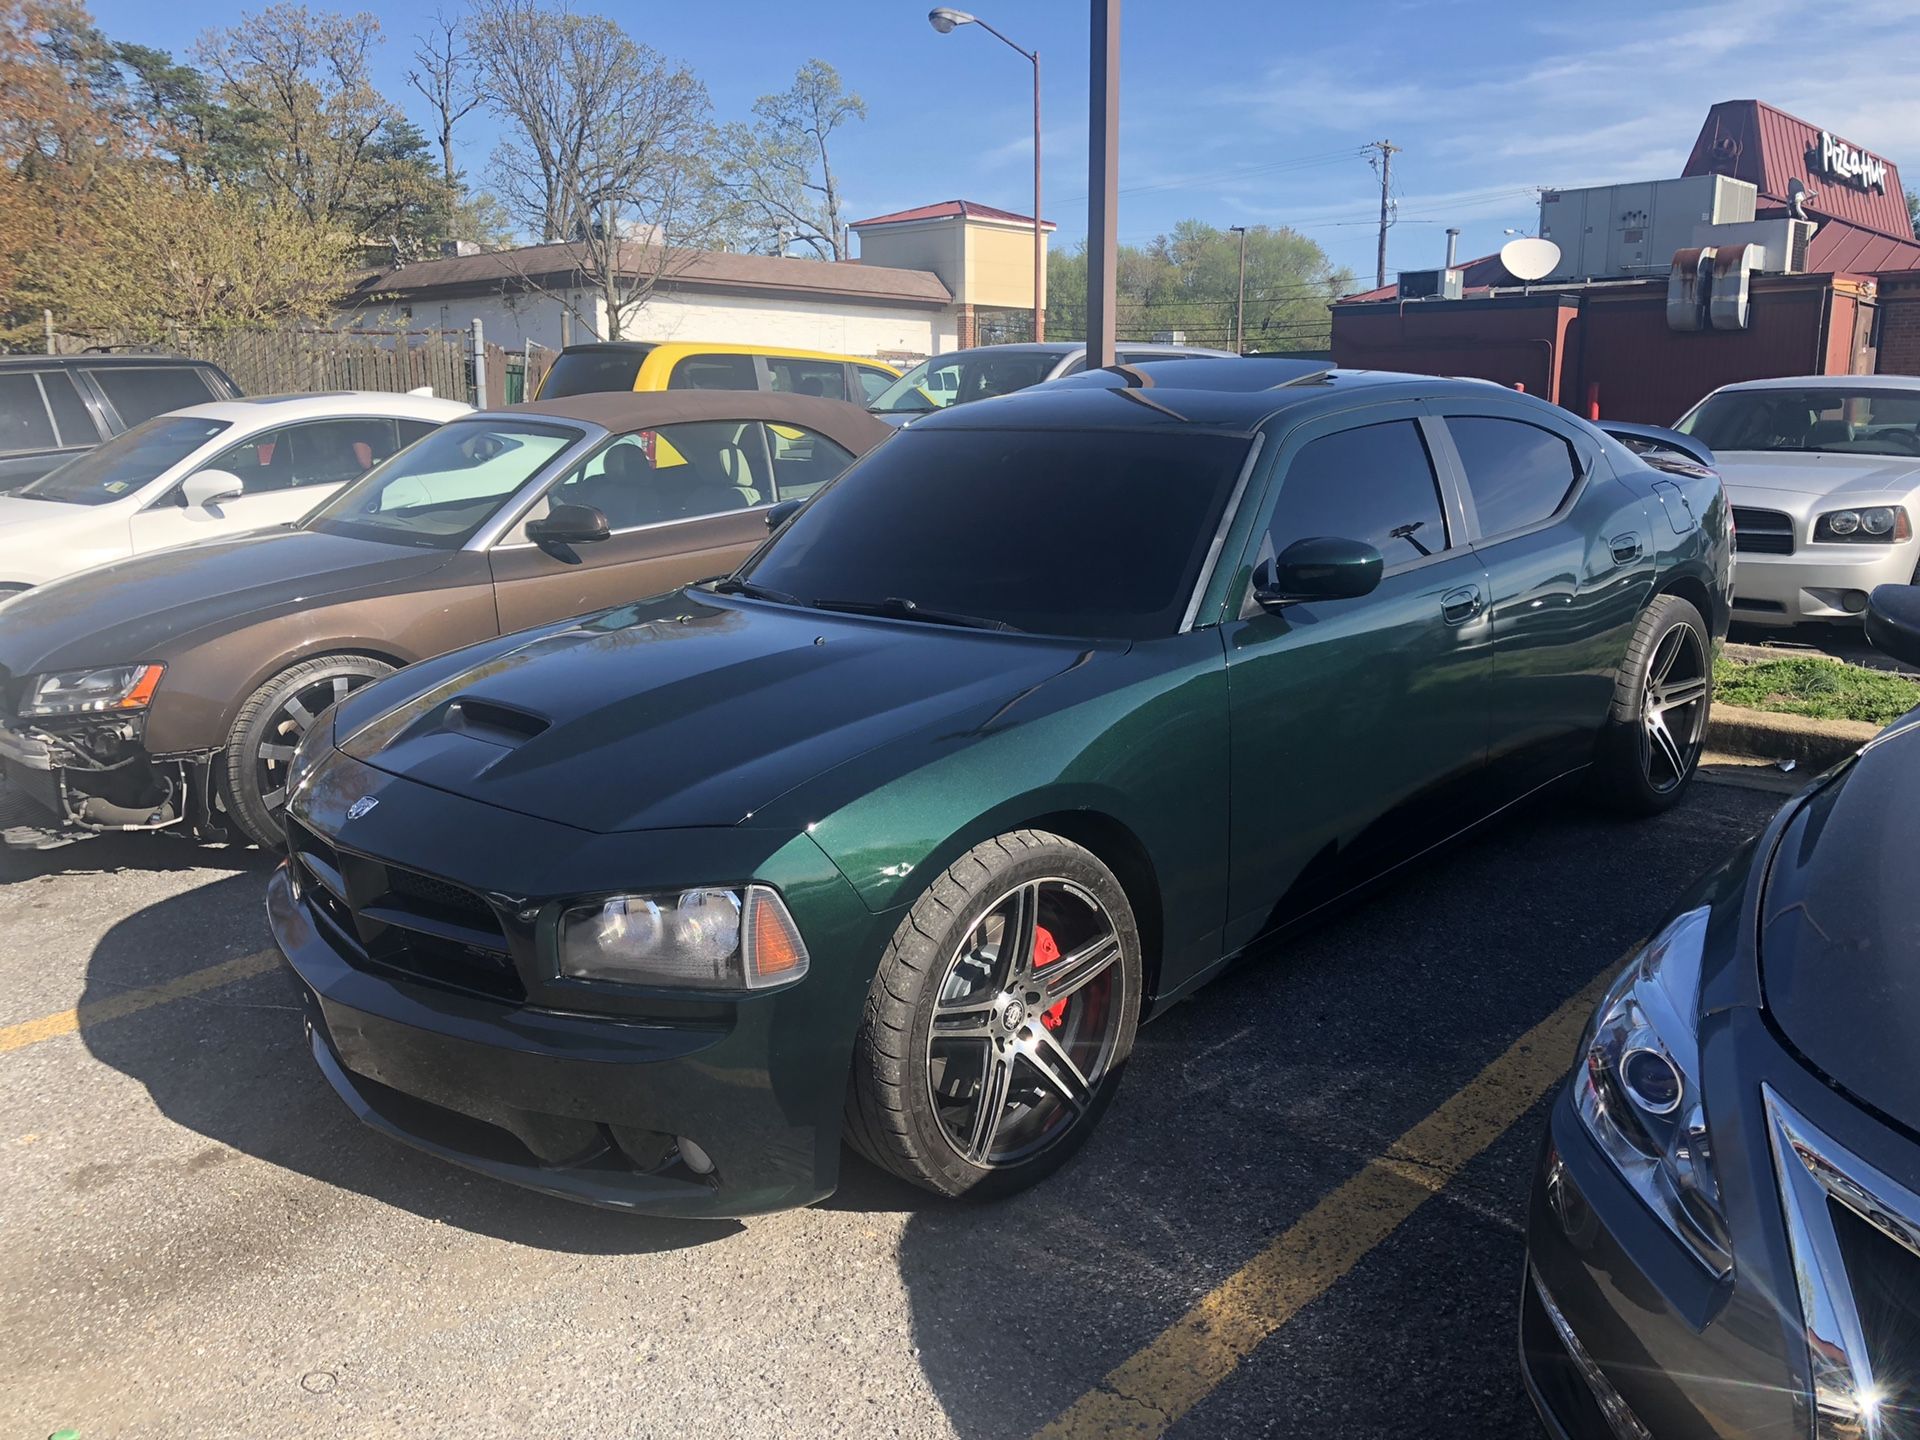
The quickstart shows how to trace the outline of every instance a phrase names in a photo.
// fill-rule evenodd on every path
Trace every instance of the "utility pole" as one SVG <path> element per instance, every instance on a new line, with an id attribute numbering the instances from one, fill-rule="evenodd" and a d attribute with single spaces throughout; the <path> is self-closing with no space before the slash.
<path id="1" fill-rule="evenodd" d="M 1366 147 L 1378 152 L 1381 190 L 1376 276 L 1376 289 L 1386 286 L 1387 268 L 1387 234 L 1390 222 L 1390 180 L 1391 156 L 1400 149 L 1388 140 L 1383 139 Z"/>
<path id="2" fill-rule="evenodd" d="M 1117 166 L 1121 0 L 1091 0 L 1090 27 L 1089 162 L 1087 265 L 1087 369 L 1110 367 L 1115 361 L 1117 250 Z"/>
<path id="3" fill-rule="evenodd" d="M 1237 354 L 1245 356 L 1244 331 L 1244 296 L 1245 286 L 1247 227 L 1243 225 L 1237 225 L 1229 228 L 1239 236 L 1239 268 L 1236 301 L 1235 342 Z"/>

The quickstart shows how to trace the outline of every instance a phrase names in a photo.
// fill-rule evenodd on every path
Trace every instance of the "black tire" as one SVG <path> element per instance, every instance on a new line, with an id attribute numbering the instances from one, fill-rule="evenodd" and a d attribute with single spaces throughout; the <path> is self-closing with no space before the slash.
<path id="1" fill-rule="evenodd" d="M 1628 815 L 1649 816 L 1667 810 L 1683 796 L 1697 771 L 1712 701 L 1712 644 L 1706 624 L 1697 608 L 1679 596 L 1659 595 L 1642 612 L 1616 680 L 1615 694 L 1587 784 L 1587 796 L 1599 805 Z"/>
<path id="2" fill-rule="evenodd" d="M 865 1158 L 941 1196 L 992 1199 L 1018 1191 L 1050 1174 L 1078 1148 L 1110 1102 L 1131 1049 L 1139 1016 L 1143 971 L 1137 927 L 1125 891 L 1111 871 L 1087 850 L 1054 834 L 1021 829 L 981 843 L 947 869 L 915 903 L 895 933 L 870 988 L 856 1042 L 846 1114 L 847 1139 Z M 993 1116 L 982 1139 L 977 1121 L 982 1112 Z M 1027 939 L 1007 945 L 1009 929 Z M 989 1107 L 989 1092 L 1005 1097 Z"/>
<path id="3" fill-rule="evenodd" d="M 351 691 L 393 672 L 394 666 L 370 657 L 343 654 L 320 656 L 289 667 L 260 686 L 240 708 L 220 763 L 221 792 L 228 817 L 246 838 L 268 849 L 283 843 L 280 814 L 283 796 L 273 785 L 276 768 L 283 771 L 296 742 L 323 710 Z"/>

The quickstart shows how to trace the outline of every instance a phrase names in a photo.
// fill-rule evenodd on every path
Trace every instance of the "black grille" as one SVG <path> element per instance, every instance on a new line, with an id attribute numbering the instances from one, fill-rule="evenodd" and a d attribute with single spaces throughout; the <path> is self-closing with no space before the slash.
<path id="1" fill-rule="evenodd" d="M 1859 1317 L 1876 1383 L 1886 1392 L 1882 1434 L 1889 1440 L 1920 1440 L 1920 1256 L 1838 1201 L 1828 1203 Z M 1900 1228 L 1903 1222 L 1883 1215 L 1884 1224 Z M 1908 1235 L 1913 1244 L 1920 1245 L 1920 1234 Z"/>
<path id="2" fill-rule="evenodd" d="M 503 998 L 523 999 L 525 993 L 497 912 L 482 896 L 458 884 L 339 849 L 300 822 L 289 820 L 290 847 L 300 874 L 302 899 L 338 953 L 359 968 L 379 969 Z"/>
<path id="3" fill-rule="evenodd" d="M 1736 533 L 1736 549 L 1741 552 L 1772 554 L 1791 554 L 1795 549 L 1793 522 L 1789 515 L 1777 511 L 1735 506 L 1732 511 Z"/>

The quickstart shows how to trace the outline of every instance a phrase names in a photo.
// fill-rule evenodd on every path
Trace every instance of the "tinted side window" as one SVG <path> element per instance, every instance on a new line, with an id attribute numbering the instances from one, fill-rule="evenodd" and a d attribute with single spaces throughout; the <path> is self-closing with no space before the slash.
<path id="1" fill-rule="evenodd" d="M 814 432 L 786 424 L 769 423 L 764 428 L 771 458 L 776 499 L 781 501 L 806 498 L 846 468 L 855 457 L 840 445 Z"/>
<path id="2" fill-rule="evenodd" d="M 89 375 L 105 394 L 125 426 L 130 427 L 156 415 L 191 405 L 203 404 L 215 398 L 199 369 L 186 366 L 123 367 L 115 366 L 89 370 Z"/>
<path id="3" fill-rule="evenodd" d="M 591 393 L 611 393 L 633 390 L 647 350 L 634 347 L 617 349 L 564 349 L 553 363 L 542 385 L 540 396 L 544 399 L 562 398 Z"/>
<path id="4" fill-rule="evenodd" d="M 589 458 L 553 488 L 529 512 L 522 524 L 544 517 L 552 503 L 589 505 L 603 512 L 614 532 L 669 521 L 724 513 L 765 504 L 769 488 L 758 422 L 720 421 L 670 425 L 621 437 Z"/>
<path id="5" fill-rule="evenodd" d="M 54 420 L 62 447 L 90 446 L 98 443 L 100 438 L 98 427 L 87 408 L 71 375 L 63 371 L 39 371 L 39 379 Z"/>
<path id="6" fill-rule="evenodd" d="M 1483 535 L 1491 536 L 1537 524 L 1558 510 L 1579 476 L 1570 444 L 1552 431 L 1520 421 L 1488 417 L 1449 417 L 1446 422 L 1458 451 Z"/>
<path id="7" fill-rule="evenodd" d="M 744 355 L 693 355 L 683 359 L 676 364 L 668 382 L 668 389 L 708 389 L 754 391 L 758 386 L 753 357 Z"/>
<path id="8" fill-rule="evenodd" d="M 843 400 L 847 399 L 845 371 L 843 363 L 769 357 L 767 361 L 773 391 L 783 393 L 794 393 Z"/>
<path id="9" fill-rule="evenodd" d="M 1267 540 L 1275 555 L 1297 540 L 1323 536 L 1365 541 L 1377 548 L 1390 568 L 1448 548 L 1446 525 L 1432 463 L 1416 422 L 1404 419 L 1335 433 L 1309 442 L 1291 461 L 1284 476 Z"/>
<path id="10" fill-rule="evenodd" d="M 874 401 L 892 385 L 897 377 L 884 371 L 863 366 L 855 366 L 855 373 L 861 392 L 861 403 L 870 403 Z"/>
<path id="11" fill-rule="evenodd" d="M 397 422 L 399 437 L 399 445 L 403 448 L 410 445 L 432 431 L 438 428 L 437 422 L 401 418 Z"/>
<path id="12" fill-rule="evenodd" d="M 0 454 L 57 448 L 57 442 L 54 429 L 35 375 L 29 372 L 0 373 Z"/>

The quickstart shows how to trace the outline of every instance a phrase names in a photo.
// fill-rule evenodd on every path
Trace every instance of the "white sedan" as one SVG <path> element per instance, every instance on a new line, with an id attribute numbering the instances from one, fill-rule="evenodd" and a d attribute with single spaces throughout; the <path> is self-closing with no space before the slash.
<path id="1" fill-rule="evenodd" d="M 1869 593 L 1880 583 L 1915 583 L 1920 554 L 1920 379 L 1895 376 L 1812 376 L 1750 381 L 1723 387 L 1704 398 L 1676 427 L 1710 445 L 1733 510 L 1737 556 L 1733 619 L 1769 625 L 1860 621 Z"/>
<path id="2" fill-rule="evenodd" d="M 327 394 L 253 397 L 192 406 L 156 416 L 0 499 L 0 596 L 134 554 L 297 520 L 337 490 L 471 406 L 422 394 L 339 392 Z"/>

